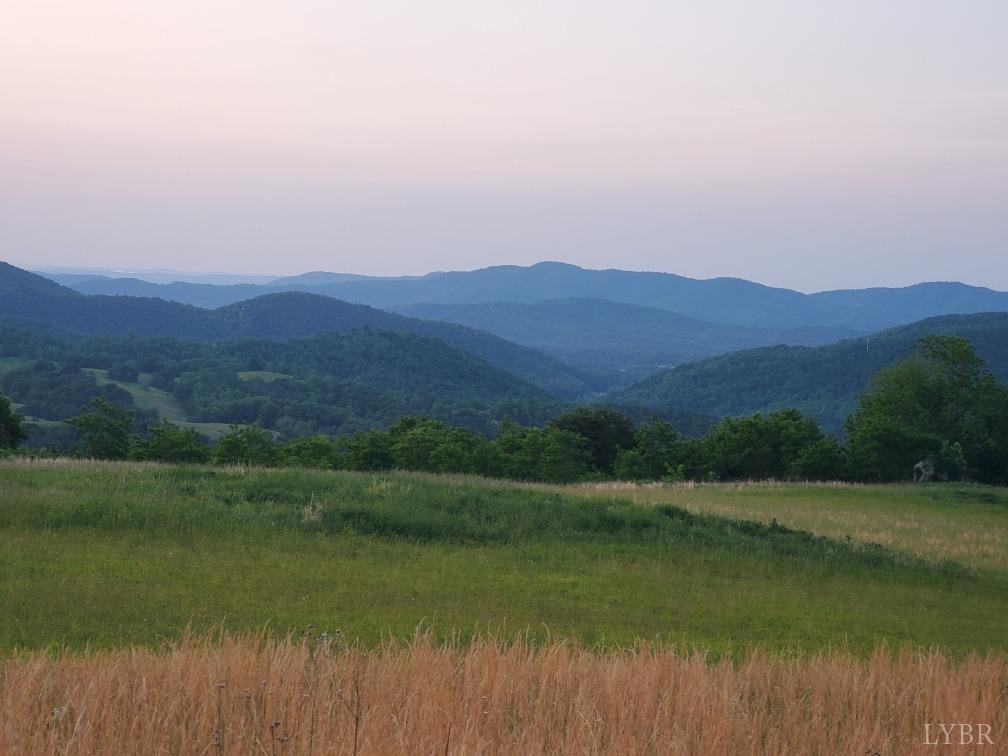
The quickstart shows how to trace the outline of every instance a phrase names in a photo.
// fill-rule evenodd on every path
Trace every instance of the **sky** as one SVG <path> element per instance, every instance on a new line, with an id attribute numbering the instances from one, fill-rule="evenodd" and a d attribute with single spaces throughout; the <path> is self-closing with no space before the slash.
<path id="1" fill-rule="evenodd" d="M 163 268 L 284 275 L 315 269 L 389 276 L 557 259 L 587 267 L 666 271 L 694 277 L 737 276 L 805 291 L 954 279 L 1008 291 L 1008 4 L 1001 0 L 690 1 L 664 0 L 454 0 L 341 2 L 337 0 L 34 0 L 7 4 L 0 32 L 0 259 L 24 267 Z"/>

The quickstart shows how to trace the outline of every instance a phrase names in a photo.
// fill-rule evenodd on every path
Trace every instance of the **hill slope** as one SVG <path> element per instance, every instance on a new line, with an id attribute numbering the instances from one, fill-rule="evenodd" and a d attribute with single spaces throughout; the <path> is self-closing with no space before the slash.
<path id="1" fill-rule="evenodd" d="M 908 355 L 918 338 L 930 334 L 951 334 L 969 338 L 992 371 L 1003 381 L 1008 380 L 1008 313 L 982 314 L 938 317 L 887 330 L 865 339 L 852 339 L 819 348 L 779 346 L 742 351 L 684 365 L 659 373 L 611 396 L 613 402 L 657 412 L 690 411 L 718 416 L 737 415 L 792 406 L 817 418 L 826 431 L 839 433 L 859 394 L 876 371 Z"/>
<path id="2" fill-rule="evenodd" d="M 200 341 L 259 338 L 283 339 L 368 328 L 416 334 L 443 341 L 562 398 L 572 398 L 603 389 L 588 376 L 534 350 L 514 344 L 493 335 L 454 324 L 417 320 L 315 294 L 289 292 L 262 296 L 214 310 L 148 297 L 83 295 L 31 273 L 4 264 L 0 271 L 0 322 L 21 327 L 49 326 L 75 334 L 158 336 Z"/>
<path id="3" fill-rule="evenodd" d="M 501 302 L 466 305 L 419 304 L 397 308 L 397 312 L 415 317 L 457 323 L 491 332 L 506 339 L 553 355 L 567 363 L 587 369 L 600 364 L 616 366 L 634 381 L 663 367 L 737 350 L 780 343 L 817 345 L 856 335 L 847 329 L 816 328 L 775 331 L 716 325 L 659 309 L 595 299 L 562 299 L 535 303 Z"/>
<path id="4" fill-rule="evenodd" d="M 333 434 L 387 425 L 402 415 L 426 414 L 450 423 L 488 432 L 506 416 L 526 422 L 542 422 L 556 410 L 558 401 L 543 391 L 438 340 L 412 334 L 364 329 L 342 334 L 330 334 L 278 342 L 264 340 L 197 342 L 135 337 L 63 338 L 0 330 L 0 354 L 23 358 L 25 365 L 8 371 L 0 378 L 0 389 L 32 416 L 48 420 L 62 420 L 77 413 L 92 396 L 101 395 L 116 403 L 143 408 L 130 398 L 131 389 L 155 388 L 173 405 L 175 417 L 158 410 L 165 419 L 201 423 L 256 423 L 292 436 L 318 432 Z M 115 384 L 92 378 L 97 374 L 115 379 Z"/>
<path id="5" fill-rule="evenodd" d="M 71 307 L 85 298 L 79 293 L 45 278 L 0 261 L 0 316 L 27 322 L 34 320 L 47 318 L 51 308 Z"/>

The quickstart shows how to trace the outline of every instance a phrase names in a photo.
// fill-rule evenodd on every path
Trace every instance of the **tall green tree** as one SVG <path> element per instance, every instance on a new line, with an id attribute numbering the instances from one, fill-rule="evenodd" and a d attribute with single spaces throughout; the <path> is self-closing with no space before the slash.
<path id="1" fill-rule="evenodd" d="M 499 465 L 498 472 L 502 477 L 519 480 L 536 480 L 539 476 L 539 462 L 542 446 L 542 429 L 523 427 L 506 418 L 501 424 L 493 441 L 494 452 Z"/>
<path id="2" fill-rule="evenodd" d="M 392 438 L 387 431 L 379 430 L 358 432 L 348 440 L 345 461 L 346 469 L 372 471 L 387 470 L 391 469 L 395 463 Z"/>
<path id="3" fill-rule="evenodd" d="M 448 430 L 443 439 L 430 456 L 431 469 L 436 472 L 465 473 L 488 475 L 494 475 L 496 470 L 490 442 L 482 436 L 465 428 L 453 428 Z"/>
<path id="4" fill-rule="evenodd" d="M 416 416 L 408 416 L 399 419 L 390 427 L 388 432 L 392 440 L 392 451 L 394 458 L 394 465 L 400 469 L 430 471 L 434 469 L 433 457 L 436 451 L 447 440 L 447 431 L 443 423 L 428 418 Z"/>
<path id="5" fill-rule="evenodd" d="M 7 449 L 15 449 L 27 438 L 27 434 L 23 427 L 21 416 L 13 412 L 10 402 L 6 396 L 0 394 L 0 450 Z"/>
<path id="6" fill-rule="evenodd" d="M 541 433 L 542 444 L 539 456 L 538 479 L 554 483 L 568 483 L 582 480 L 589 474 L 593 461 L 588 441 L 582 435 L 551 426 Z"/>
<path id="7" fill-rule="evenodd" d="M 633 449 L 636 443 L 634 423 L 621 412 L 605 407 L 580 407 L 549 420 L 548 426 L 580 435 L 587 440 L 593 464 L 600 471 L 607 474 L 612 474 L 619 449 Z"/>
<path id="8" fill-rule="evenodd" d="M 821 442 L 824 436 L 813 419 L 805 417 L 796 409 L 783 409 L 764 415 L 759 413 L 744 417 L 723 419 L 707 433 L 702 442 L 706 466 L 712 475 L 721 479 L 787 479 L 796 476 L 796 466 L 803 453 L 810 447 Z"/>
<path id="9" fill-rule="evenodd" d="M 877 373 L 845 425 L 851 469 L 854 475 L 865 480 L 889 480 L 910 479 L 915 462 L 931 457 L 940 476 L 954 477 L 962 475 L 989 482 L 1003 482 L 1008 476 L 1008 392 L 989 371 L 968 340 L 951 336 L 930 336 L 919 340 L 911 357 Z"/>
<path id="10" fill-rule="evenodd" d="M 86 456 L 98 459 L 126 459 L 130 454 L 133 438 L 131 432 L 134 412 L 115 405 L 100 397 L 96 397 L 92 402 L 92 409 L 69 419 L 67 423 L 76 428 L 81 444 L 81 450 Z"/>
<path id="11" fill-rule="evenodd" d="M 141 459 L 177 463 L 204 463 L 209 460 L 211 450 L 205 439 L 194 429 L 182 427 L 165 421 L 149 428 L 149 438 L 139 441 L 136 446 L 135 456 Z"/>
<path id="12" fill-rule="evenodd" d="M 276 449 L 268 432 L 261 428 L 254 426 L 246 426 L 232 425 L 228 433 L 219 438 L 212 452 L 212 461 L 218 464 L 270 465 L 276 463 Z"/>
<path id="13" fill-rule="evenodd" d="M 286 466 L 331 469 L 340 466 L 340 452 L 335 442 L 326 436 L 315 435 L 291 440 L 281 446 L 279 452 L 279 459 L 281 464 Z"/>
<path id="14" fill-rule="evenodd" d="M 688 440 L 680 437 L 669 422 L 653 416 L 649 421 L 635 430 L 635 446 L 631 449 L 622 449 L 618 452 L 614 471 L 618 478 L 628 480 L 658 480 L 664 478 L 676 480 L 681 478 L 685 475 L 688 462 Z"/>

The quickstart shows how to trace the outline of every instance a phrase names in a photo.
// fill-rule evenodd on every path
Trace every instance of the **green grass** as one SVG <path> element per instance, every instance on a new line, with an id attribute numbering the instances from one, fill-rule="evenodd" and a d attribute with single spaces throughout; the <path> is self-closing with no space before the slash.
<path id="1" fill-rule="evenodd" d="M 276 371 L 241 371 L 237 373 L 238 378 L 243 381 L 260 380 L 268 383 L 280 379 L 288 379 L 294 377 L 291 375 L 277 372 Z"/>
<path id="2" fill-rule="evenodd" d="M 212 440 L 215 440 L 229 431 L 231 426 L 227 423 L 197 422 L 181 421 L 176 424 L 181 426 L 195 429 L 198 432 Z"/>
<path id="3" fill-rule="evenodd" d="M 13 357 L 0 357 L 0 376 L 19 368 L 26 367 L 34 363 L 35 361 L 27 358 Z"/>
<path id="4" fill-rule="evenodd" d="M 1008 615 L 1008 574 L 918 558 L 894 550 L 665 507 L 643 507 L 611 497 L 587 499 L 576 493 L 455 477 L 276 470 L 243 470 L 128 464 L 6 462 L 0 466 L 0 648 L 154 643 L 177 636 L 187 624 L 200 631 L 222 625 L 233 630 L 340 627 L 351 637 L 373 644 L 384 634 L 407 636 L 423 621 L 443 633 L 491 629 L 623 644 L 650 637 L 721 652 L 752 647 L 815 649 L 843 645 L 865 652 L 880 641 L 919 646 L 939 645 L 954 651 L 1008 650 L 1002 619 Z"/>
<path id="5" fill-rule="evenodd" d="M 585 495 L 608 497 L 618 495 L 647 506 L 674 504 L 688 510 L 764 522 L 776 520 L 784 525 L 840 539 L 851 538 L 879 543 L 927 558 L 952 559 L 974 567 L 1008 572 L 1008 489 L 969 484 L 889 485 L 819 485 L 748 483 L 743 484 L 663 485 L 601 484 L 569 489 Z"/>
<path id="6" fill-rule="evenodd" d="M 226 423 L 191 422 L 187 420 L 184 410 L 175 398 L 167 392 L 150 385 L 151 376 L 148 372 L 139 374 L 137 382 L 131 382 L 109 379 L 107 370 L 94 368 L 84 368 L 85 372 L 91 373 L 99 384 L 113 384 L 122 388 L 131 394 L 136 407 L 146 410 L 154 410 L 165 420 L 186 427 L 192 428 L 211 439 L 215 439 L 228 432 L 230 425 Z"/>
<path id="7" fill-rule="evenodd" d="M 84 371 L 93 375 L 99 384 L 113 384 L 127 391 L 132 397 L 135 405 L 140 409 L 157 411 L 163 419 L 175 423 L 185 422 L 186 418 L 184 411 L 175 398 L 166 391 L 152 387 L 148 382 L 150 378 L 149 374 L 141 374 L 138 382 L 131 382 L 108 379 L 108 370 L 93 368 L 85 368 Z"/>

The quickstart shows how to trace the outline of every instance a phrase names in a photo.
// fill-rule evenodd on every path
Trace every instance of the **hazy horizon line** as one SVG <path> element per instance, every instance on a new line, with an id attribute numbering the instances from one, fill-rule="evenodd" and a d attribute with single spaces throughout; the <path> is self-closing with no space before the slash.
<path id="1" fill-rule="evenodd" d="M 959 284 L 991 291 L 1003 291 L 994 287 L 958 279 L 927 279 L 897 284 L 875 283 L 859 286 L 847 286 L 810 290 L 775 284 L 735 275 L 722 275 L 706 277 L 688 276 L 668 270 L 622 268 L 614 266 L 604 267 L 592 267 L 564 261 L 543 259 L 537 262 L 524 265 L 516 263 L 499 263 L 464 269 L 435 269 L 422 273 L 380 274 L 321 269 L 303 270 L 294 273 L 266 274 L 247 273 L 243 271 L 201 270 L 169 268 L 146 268 L 96 267 L 65 265 L 51 265 L 23 268 L 37 274 L 68 275 L 104 275 L 110 278 L 133 278 L 157 285 L 169 285 L 173 283 L 203 283 L 209 285 L 240 285 L 244 283 L 263 286 L 277 280 L 318 273 L 380 279 L 421 278 L 432 275 L 452 273 L 468 273 L 500 267 L 529 268 L 545 264 L 557 264 L 588 271 L 614 271 L 668 275 L 699 281 L 726 279 L 740 280 L 770 288 L 797 292 L 806 295 L 835 291 L 875 289 L 901 289 L 927 284 Z M 192 278 L 219 278 L 242 279 L 227 283 L 213 284 L 209 282 L 182 279 L 166 280 L 151 280 L 143 278 L 144 274 L 155 275 L 160 278 L 172 275 L 188 276 Z"/>

